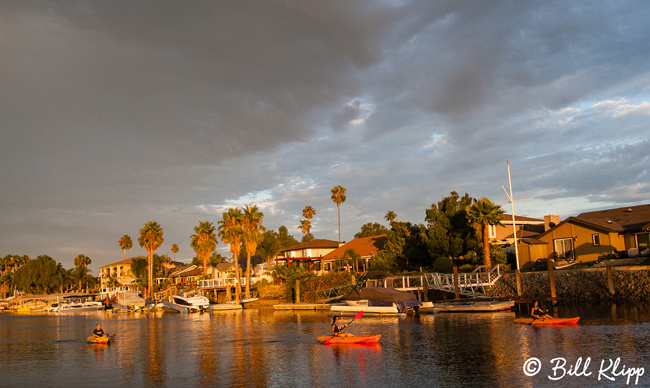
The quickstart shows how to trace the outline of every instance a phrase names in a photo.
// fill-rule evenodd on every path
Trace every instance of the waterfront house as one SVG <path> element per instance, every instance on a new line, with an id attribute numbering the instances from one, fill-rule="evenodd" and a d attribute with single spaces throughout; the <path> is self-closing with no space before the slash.
<path id="1" fill-rule="evenodd" d="M 171 273 L 169 278 L 172 284 L 185 286 L 195 284 L 198 279 L 204 272 L 202 266 L 192 265 L 183 265 L 175 268 Z"/>
<path id="2" fill-rule="evenodd" d="M 512 215 L 508 214 L 504 214 L 501 223 L 503 225 L 489 225 L 489 234 L 490 242 L 500 245 L 508 245 L 513 244 L 514 240 Z M 545 231 L 544 225 L 545 220 L 515 215 L 515 219 L 514 221 L 517 234 L 517 238 L 527 238 L 536 236 Z"/>
<path id="3" fill-rule="evenodd" d="M 99 277 L 100 275 L 101 288 L 107 288 L 110 278 L 115 279 L 120 285 L 125 286 L 133 285 L 135 278 L 131 270 L 131 264 L 136 257 L 132 257 L 117 262 L 100 267 Z"/>
<path id="4" fill-rule="evenodd" d="M 211 276 L 212 279 L 220 279 L 235 278 L 235 267 L 234 263 L 219 263 L 217 264 L 209 264 L 206 273 Z"/>
<path id="5" fill-rule="evenodd" d="M 534 262 L 537 258 L 550 258 L 561 260 L 584 262 L 594 261 L 607 258 L 650 255 L 650 204 L 633 206 L 582 213 L 575 217 L 570 217 L 549 228 L 544 232 L 535 237 L 539 251 L 535 256 L 531 256 L 526 259 Z M 525 263 L 521 256 L 520 263 Z M 525 239 L 521 241 L 526 244 Z"/>
<path id="6" fill-rule="evenodd" d="M 368 263 L 384 246 L 387 240 L 387 235 L 379 235 L 375 236 L 354 239 L 351 241 L 341 246 L 323 257 L 323 263 L 325 271 L 334 271 L 336 260 L 343 259 L 348 251 L 353 251 L 360 256 L 359 263 L 355 263 L 358 265 L 358 271 L 367 271 Z"/>
<path id="7" fill-rule="evenodd" d="M 289 265 L 298 264 L 306 267 L 309 271 L 316 270 L 322 270 L 323 266 L 323 257 L 338 248 L 344 243 L 325 239 L 316 239 L 308 242 L 301 243 L 285 249 L 279 252 L 275 260 L 275 265 L 280 265 L 284 264 Z"/>

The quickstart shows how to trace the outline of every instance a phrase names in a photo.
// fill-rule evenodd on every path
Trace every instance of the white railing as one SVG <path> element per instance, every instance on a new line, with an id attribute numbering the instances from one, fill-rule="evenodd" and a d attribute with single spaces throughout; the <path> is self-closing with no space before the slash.
<path id="1" fill-rule="evenodd" d="M 486 289 L 494 284 L 502 275 L 506 267 L 501 264 L 494 267 L 491 271 L 487 272 L 484 266 L 477 267 L 472 273 L 458 273 L 458 285 L 459 293 L 464 295 L 475 296 L 478 294 L 486 295 Z M 454 274 L 432 273 L 425 274 L 427 284 L 429 288 L 442 290 L 451 292 L 455 292 L 454 278 Z"/>
<path id="2" fill-rule="evenodd" d="M 198 280 L 196 285 L 200 288 L 213 288 L 217 287 L 236 286 L 236 278 L 218 278 L 216 279 L 212 279 Z M 241 278 L 239 281 L 240 285 L 245 286 L 246 284 L 246 278 Z"/>
<path id="3" fill-rule="evenodd" d="M 106 297 L 111 298 L 116 295 L 122 293 L 135 291 L 135 288 L 130 286 L 119 286 L 121 287 L 101 288 L 99 292 L 99 293 L 102 297 Z"/>

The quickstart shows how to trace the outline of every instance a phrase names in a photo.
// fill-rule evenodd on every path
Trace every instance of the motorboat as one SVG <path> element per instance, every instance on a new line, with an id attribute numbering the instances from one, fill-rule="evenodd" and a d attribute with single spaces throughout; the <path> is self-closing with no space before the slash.
<path id="1" fill-rule="evenodd" d="M 173 304 L 193 310 L 197 310 L 201 311 L 205 310 L 210 309 L 210 303 L 207 297 L 198 295 L 193 296 L 175 295 L 172 298 Z"/>

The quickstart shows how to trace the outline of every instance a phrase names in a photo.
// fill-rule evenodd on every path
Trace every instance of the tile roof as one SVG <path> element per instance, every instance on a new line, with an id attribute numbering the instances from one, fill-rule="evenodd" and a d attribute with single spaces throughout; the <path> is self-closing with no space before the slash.
<path id="1" fill-rule="evenodd" d="M 314 240 L 298 244 L 287 248 L 281 251 L 282 252 L 292 251 L 305 249 L 326 248 L 334 248 L 334 249 L 339 247 L 339 242 L 325 239 L 314 239 Z"/>
<path id="2" fill-rule="evenodd" d="M 523 216 L 515 215 L 515 223 L 522 222 L 527 222 L 544 223 L 544 219 L 539 219 L 527 217 Z M 511 223 L 512 221 L 512 215 L 510 214 L 505 214 L 504 212 L 502 223 Z"/>
<path id="3" fill-rule="evenodd" d="M 384 246 L 387 240 L 387 235 L 377 235 L 379 236 L 374 236 L 355 239 L 334 250 L 323 257 L 324 260 L 333 260 L 337 258 L 342 258 L 347 250 L 351 249 L 353 250 L 362 257 L 372 256 L 378 253 Z"/>
<path id="4" fill-rule="evenodd" d="M 617 231 L 639 231 L 650 223 L 650 203 L 645 205 L 629 206 L 619 208 L 596 211 L 582 213 L 577 216 L 577 218 L 591 223 L 597 225 Z"/>
<path id="5" fill-rule="evenodd" d="M 132 261 L 137 258 L 139 258 L 139 256 L 135 256 L 137 257 L 133 257 L 129 258 L 113 263 L 105 265 L 100 267 L 100 269 L 103 268 L 117 265 L 132 264 Z"/>

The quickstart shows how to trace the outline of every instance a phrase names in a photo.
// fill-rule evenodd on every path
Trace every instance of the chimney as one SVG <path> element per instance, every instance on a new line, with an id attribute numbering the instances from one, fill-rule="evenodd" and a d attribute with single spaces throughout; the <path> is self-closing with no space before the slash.
<path id="1" fill-rule="evenodd" d="M 545 227 L 544 231 L 547 231 L 554 226 L 560 223 L 558 215 L 549 214 L 544 216 L 544 227 Z"/>

